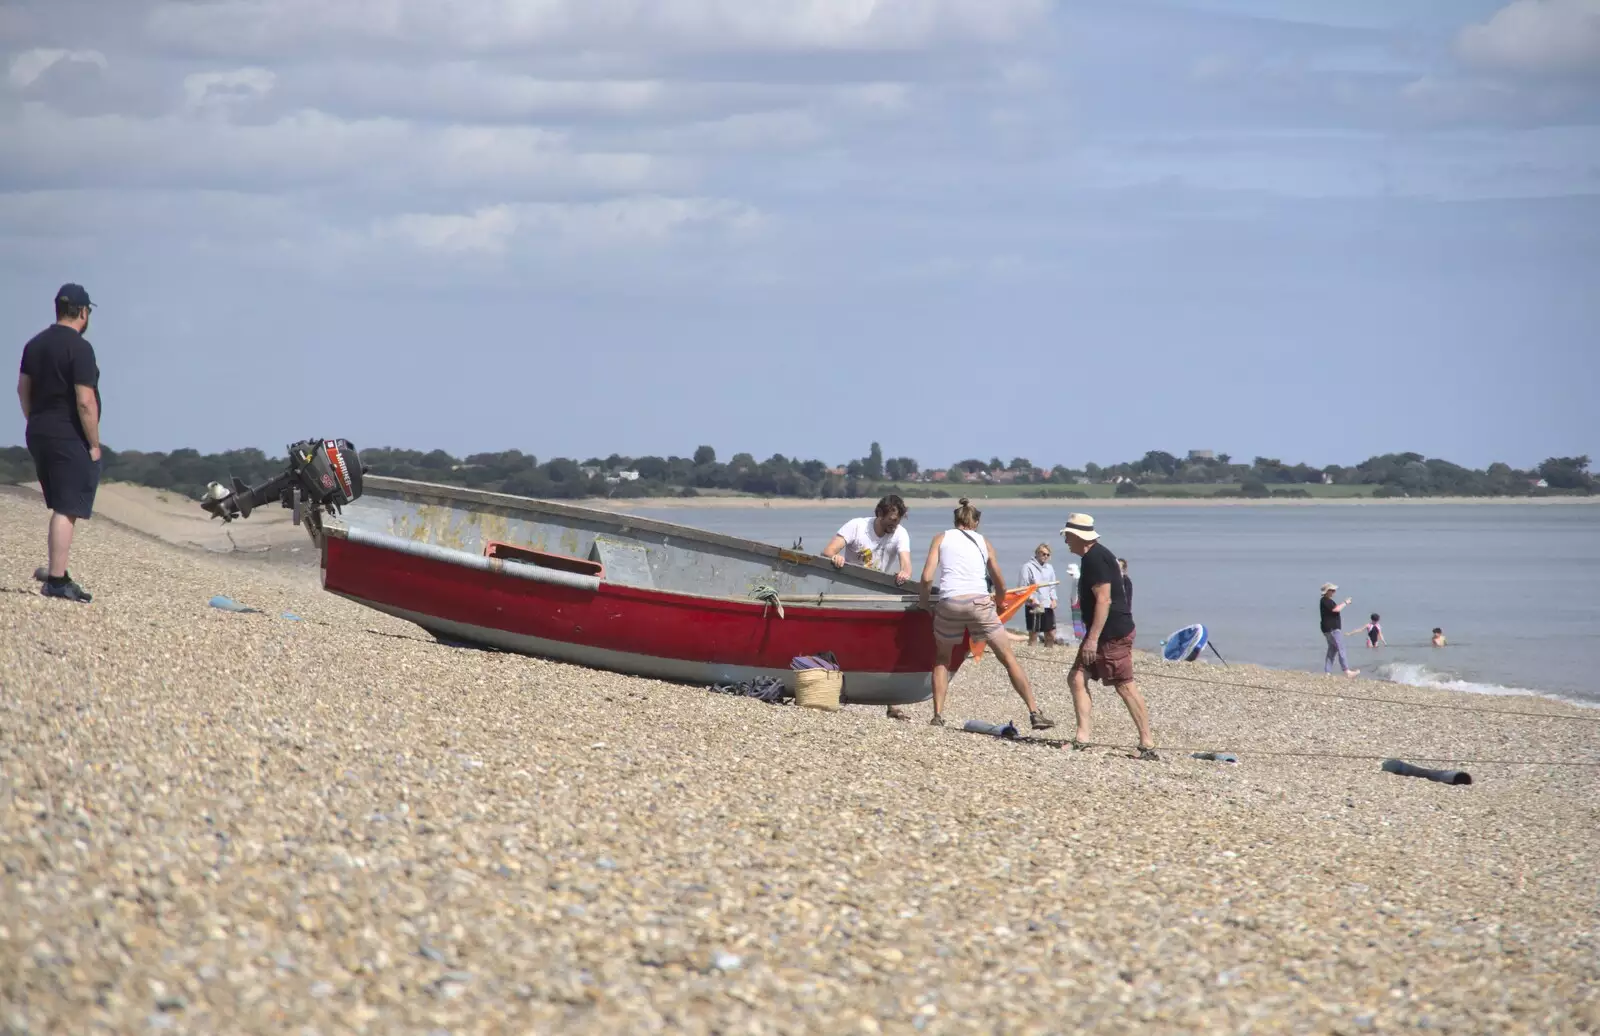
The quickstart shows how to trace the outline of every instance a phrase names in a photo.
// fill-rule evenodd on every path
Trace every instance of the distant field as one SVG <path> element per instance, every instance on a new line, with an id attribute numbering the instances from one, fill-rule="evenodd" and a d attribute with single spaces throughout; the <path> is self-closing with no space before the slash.
<path id="1" fill-rule="evenodd" d="M 998 499 L 1025 498 L 1037 495 L 1041 490 L 1052 493 L 1066 491 L 1080 493 L 1087 499 L 1107 499 L 1115 496 L 1115 486 L 1106 484 L 1076 485 L 1070 486 L 951 484 L 917 484 L 906 486 L 885 485 L 882 492 L 918 492 L 941 488 L 953 498 L 964 496 L 973 499 Z M 1268 489 L 1304 489 L 1312 498 L 1345 498 L 1370 496 L 1376 487 L 1369 485 L 1331 485 L 1310 484 L 1302 485 L 1272 486 Z M 1194 496 L 1210 496 L 1222 490 L 1236 490 L 1238 485 L 1194 484 L 1149 487 L 1147 495 L 1158 496 L 1179 492 Z"/>

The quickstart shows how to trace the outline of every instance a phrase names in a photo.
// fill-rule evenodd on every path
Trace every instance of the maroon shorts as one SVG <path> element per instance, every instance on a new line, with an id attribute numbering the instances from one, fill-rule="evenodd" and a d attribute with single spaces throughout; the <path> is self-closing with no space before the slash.
<path id="1" fill-rule="evenodd" d="M 1096 680 L 1107 685 L 1118 685 L 1134 681 L 1132 652 L 1136 631 L 1132 631 L 1125 637 L 1111 640 L 1101 639 L 1094 662 L 1090 664 L 1083 659 L 1081 644 L 1071 672 L 1084 671 L 1087 680 Z"/>

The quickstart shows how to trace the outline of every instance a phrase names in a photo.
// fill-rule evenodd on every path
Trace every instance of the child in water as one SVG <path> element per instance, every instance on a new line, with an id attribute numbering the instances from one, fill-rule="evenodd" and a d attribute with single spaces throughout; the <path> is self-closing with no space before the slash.
<path id="1" fill-rule="evenodd" d="M 1431 642 L 1433 647 L 1440 648 L 1446 645 L 1446 639 L 1441 628 L 1435 627 L 1432 631 L 1432 637 Z"/>
<path id="2" fill-rule="evenodd" d="M 1380 616 L 1376 613 L 1372 613 L 1368 624 L 1363 627 L 1366 634 L 1369 648 L 1375 648 L 1381 645 L 1386 646 L 1386 641 L 1383 637 L 1380 624 Z"/>

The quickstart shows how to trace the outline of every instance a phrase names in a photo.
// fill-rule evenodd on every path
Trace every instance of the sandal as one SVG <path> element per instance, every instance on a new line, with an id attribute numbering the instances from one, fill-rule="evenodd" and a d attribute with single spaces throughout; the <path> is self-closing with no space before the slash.
<path id="1" fill-rule="evenodd" d="M 911 717 L 897 706 L 889 706 L 885 714 L 888 718 L 903 722 L 909 722 Z"/>
<path id="2" fill-rule="evenodd" d="M 1147 747 L 1142 746 L 1137 749 L 1138 753 L 1129 757 L 1141 761 L 1160 761 L 1161 758 L 1153 746 Z"/>
<path id="3" fill-rule="evenodd" d="M 947 723 L 941 714 L 935 714 L 930 721 L 929 725 L 936 727 L 944 727 Z"/>
<path id="4" fill-rule="evenodd" d="M 1074 736 L 1065 746 L 1070 748 L 1075 751 L 1082 751 L 1091 748 L 1093 743 L 1081 741 Z"/>

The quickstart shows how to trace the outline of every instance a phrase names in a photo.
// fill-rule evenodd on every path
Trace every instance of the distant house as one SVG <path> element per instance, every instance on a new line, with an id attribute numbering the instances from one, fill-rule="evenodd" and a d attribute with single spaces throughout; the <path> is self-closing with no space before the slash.
<path id="1" fill-rule="evenodd" d="M 617 477 L 619 481 L 635 481 L 639 479 L 639 473 L 635 470 L 625 470 L 617 473 Z"/>
<path id="2" fill-rule="evenodd" d="M 1329 485 L 1333 484 L 1334 480 L 1331 474 L 1324 472 L 1321 477 L 1322 484 Z"/>
<path id="3" fill-rule="evenodd" d="M 601 473 L 601 469 L 594 466 L 581 466 L 579 470 L 585 478 L 593 478 L 597 476 Z"/>
<path id="4" fill-rule="evenodd" d="M 838 466 L 827 470 L 827 473 L 835 476 L 842 477 L 847 475 L 847 466 Z"/>
<path id="5" fill-rule="evenodd" d="M 961 480 L 965 483 L 976 483 L 987 477 L 987 472 L 978 473 L 972 472 L 964 472 Z"/>
<path id="6" fill-rule="evenodd" d="M 945 471 L 934 471 L 927 474 L 927 479 L 932 482 L 942 483 L 948 481 L 948 473 Z"/>
<path id="7" fill-rule="evenodd" d="M 995 472 L 990 476 L 990 481 L 999 484 L 1006 484 L 1013 483 L 1016 478 L 1016 472 L 1007 470 Z"/>
<path id="8" fill-rule="evenodd" d="M 1189 450 L 1188 455 L 1188 461 L 1208 461 L 1215 460 L 1215 455 L 1213 450 Z"/>
<path id="9" fill-rule="evenodd" d="M 1531 483 L 1534 488 L 1548 488 L 1548 483 L 1546 479 L 1542 478 L 1536 480 Z"/>

